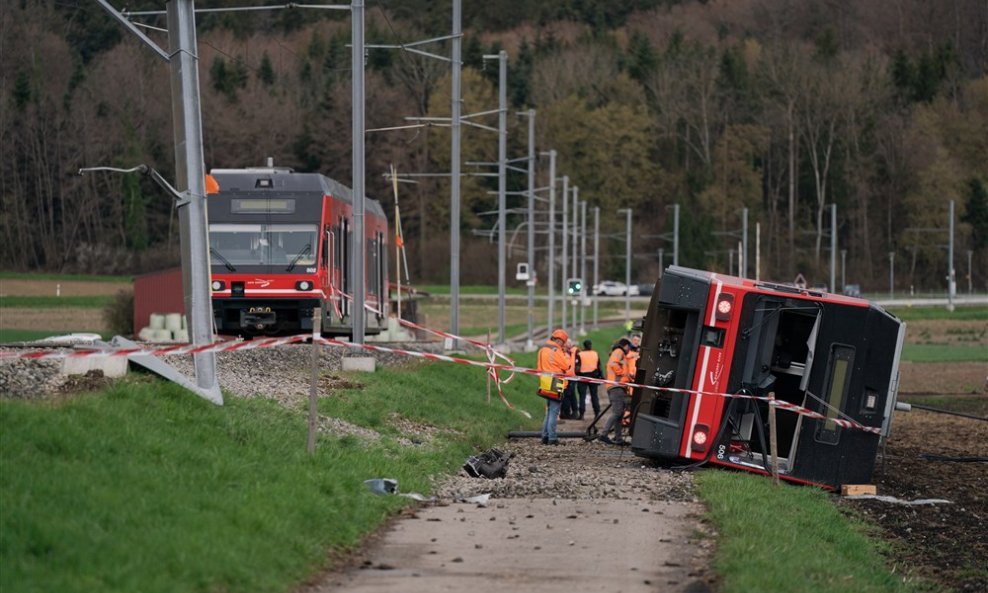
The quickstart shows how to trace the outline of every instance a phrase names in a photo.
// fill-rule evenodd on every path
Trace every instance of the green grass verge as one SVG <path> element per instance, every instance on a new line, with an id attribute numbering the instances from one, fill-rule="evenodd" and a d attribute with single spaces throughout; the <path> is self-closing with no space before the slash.
<path id="1" fill-rule="evenodd" d="M 361 482 L 378 477 L 397 478 L 402 492 L 430 492 L 432 476 L 455 471 L 467 455 L 501 441 L 507 430 L 535 427 L 540 419 L 538 400 L 528 392 L 532 381 L 509 383 L 512 401 L 530 409 L 535 419 L 528 421 L 496 400 L 486 403 L 484 373 L 465 367 L 426 365 L 352 377 L 366 386 L 359 393 L 343 392 L 323 400 L 323 408 L 351 422 L 380 430 L 384 438 L 372 442 L 321 435 L 315 457 L 307 455 L 305 416 L 262 399 L 227 398 L 225 407 L 216 407 L 171 384 L 155 380 L 128 380 L 102 392 L 52 404 L 0 401 L 0 560 L 0 589 L 6 593 L 33 591 L 87 592 L 92 591 L 290 591 L 327 564 L 327 551 L 352 547 L 409 499 L 371 496 Z M 444 430 L 436 440 L 417 446 L 402 445 L 387 421 L 396 413 Z"/>
<path id="2" fill-rule="evenodd" d="M 904 344 L 902 354 L 902 360 L 922 363 L 929 362 L 933 363 L 940 362 L 988 362 L 988 348 L 977 346 L 963 346 L 940 344 Z"/>
<path id="3" fill-rule="evenodd" d="M 957 306 L 953 312 L 947 311 L 946 307 L 887 307 L 888 311 L 904 321 L 929 320 L 974 320 L 983 321 L 988 320 L 988 307 L 980 306 Z"/>
<path id="4" fill-rule="evenodd" d="M 749 593 L 754 591 L 831 593 L 903 592 L 913 590 L 885 568 L 879 544 L 864 535 L 864 526 L 853 522 L 839 512 L 830 499 L 831 495 L 814 488 L 785 485 L 776 488 L 770 480 L 760 476 L 716 470 L 700 472 L 696 478 L 698 493 L 709 509 L 708 516 L 715 526 L 719 537 L 714 567 L 722 579 L 720 593 Z"/>
<path id="5" fill-rule="evenodd" d="M 82 274 L 51 274 L 27 272 L 28 273 L 6 272 L 0 272 L 0 280 L 6 279 L 29 280 L 81 281 L 90 282 L 123 283 L 130 283 L 134 280 L 132 276 L 80 275 Z"/>
<path id="6" fill-rule="evenodd" d="M 99 296 L 66 296 L 62 297 L 48 296 L 0 296 L 0 309 L 5 308 L 57 309 L 62 308 L 103 308 L 113 301 L 115 297 L 111 295 Z"/>

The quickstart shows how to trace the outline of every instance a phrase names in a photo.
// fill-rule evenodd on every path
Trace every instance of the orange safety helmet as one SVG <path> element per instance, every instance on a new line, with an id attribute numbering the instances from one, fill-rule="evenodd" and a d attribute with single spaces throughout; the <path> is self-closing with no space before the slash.
<path id="1" fill-rule="evenodd" d="M 558 339 L 564 342 L 568 342 L 569 338 L 567 332 L 562 329 L 555 329 L 551 335 L 551 339 Z"/>

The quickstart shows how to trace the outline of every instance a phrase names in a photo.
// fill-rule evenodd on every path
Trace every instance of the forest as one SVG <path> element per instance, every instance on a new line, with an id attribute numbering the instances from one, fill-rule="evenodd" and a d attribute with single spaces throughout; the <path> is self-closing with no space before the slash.
<path id="1" fill-rule="evenodd" d="M 825 283 L 830 272 L 830 204 L 836 204 L 838 245 L 847 281 L 872 291 L 898 290 L 944 291 L 948 272 L 948 208 L 955 210 L 954 264 L 959 292 L 988 287 L 988 5 L 982 0 L 672 0 L 463 0 L 463 114 L 497 110 L 498 63 L 483 56 L 508 52 L 508 159 L 522 159 L 528 155 L 528 118 L 518 114 L 535 109 L 535 152 L 557 151 L 557 170 L 601 216 L 601 277 L 624 277 L 624 207 L 633 209 L 633 280 L 652 283 L 658 275 L 660 250 L 671 264 L 672 204 L 680 204 L 680 264 L 725 272 L 734 269 L 743 207 L 748 209 L 750 256 L 753 262 L 757 224 L 760 277 L 787 282 L 800 272 L 813 283 Z M 149 165 L 170 180 L 175 172 L 169 67 L 91 0 L 20 0 L 0 3 L 0 270 L 135 275 L 179 264 L 179 240 L 175 204 L 150 179 L 134 174 L 77 174 L 79 167 Z M 323 173 L 350 186 L 351 156 L 350 20 L 348 11 L 292 9 L 200 13 L 197 24 L 205 160 L 207 169 L 259 166 L 271 157 L 276 165 Z M 399 49 L 368 49 L 366 59 L 366 191 L 392 214 L 395 198 L 385 172 L 449 173 L 450 130 L 442 125 L 394 130 L 414 117 L 450 116 L 450 64 Z M 413 283 L 449 281 L 449 179 L 431 177 L 400 186 L 398 198 Z M 497 282 L 497 248 L 489 236 L 496 220 L 497 182 L 487 165 L 463 165 L 461 282 L 468 284 Z M 366 43 L 396 46 L 451 34 L 451 3 L 420 0 L 367 0 Z M 464 125 L 461 161 L 486 164 L 497 160 L 497 133 Z M 526 205 L 527 174 L 513 171 L 507 179 L 510 210 Z M 537 270 L 545 277 L 547 203 L 538 201 Z M 167 47 L 164 16 L 133 17 L 160 46 Z M 538 156 L 536 187 L 548 186 L 548 158 Z M 255 0 L 202 2 L 197 7 L 269 5 Z M 522 237 L 512 243 L 510 266 L 527 258 Z M 141 0 L 126 5 L 132 11 L 163 9 L 164 2 Z M 508 217 L 509 234 L 525 226 L 523 213 Z M 435 41 L 427 50 L 448 57 L 448 41 Z M 474 120 L 496 127 L 497 113 Z"/>

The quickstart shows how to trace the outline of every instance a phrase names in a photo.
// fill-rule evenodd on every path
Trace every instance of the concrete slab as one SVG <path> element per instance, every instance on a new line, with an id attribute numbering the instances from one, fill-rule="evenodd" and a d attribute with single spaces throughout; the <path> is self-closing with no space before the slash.
<path id="1" fill-rule="evenodd" d="M 342 371 L 376 372 L 376 360 L 372 357 L 347 357 L 341 359 Z"/>
<path id="2" fill-rule="evenodd" d="M 83 375 L 92 370 L 100 370 L 105 377 L 118 378 L 126 375 L 128 368 L 128 360 L 123 357 L 107 357 L 100 356 L 96 357 L 74 358 L 63 358 L 60 373 L 64 375 Z"/>

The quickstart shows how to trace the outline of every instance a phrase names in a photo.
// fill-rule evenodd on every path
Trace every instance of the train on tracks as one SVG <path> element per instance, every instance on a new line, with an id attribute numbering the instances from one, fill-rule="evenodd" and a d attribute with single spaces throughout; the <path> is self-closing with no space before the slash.
<path id="1" fill-rule="evenodd" d="M 364 236 L 356 243 L 364 249 L 365 275 L 365 311 L 353 311 L 352 301 L 353 283 L 351 268 L 354 229 L 352 192 L 348 187 L 321 174 L 296 172 L 290 168 L 268 167 L 211 170 L 207 182 L 208 225 L 212 305 L 216 333 L 242 336 L 298 334 L 313 330 L 313 309 L 321 307 L 321 333 L 328 336 L 351 335 L 354 315 L 365 315 L 366 334 L 378 334 L 386 327 L 388 312 L 388 222 L 379 201 L 365 199 Z"/>
<path id="2" fill-rule="evenodd" d="M 777 457 L 781 479 L 835 489 L 844 484 L 869 484 L 882 438 L 887 438 L 897 396 L 899 363 L 906 324 L 867 300 L 674 266 L 667 269 L 653 294 L 645 317 L 636 383 L 682 391 L 635 388 L 632 401 L 632 451 L 638 456 L 692 463 L 710 463 L 768 475 L 771 461 L 768 433 L 768 402 L 757 399 L 725 397 L 721 394 L 768 396 L 823 414 L 824 420 L 780 409 L 776 411 Z M 838 420 L 851 420 L 876 431 L 872 432 L 845 427 Z"/>

